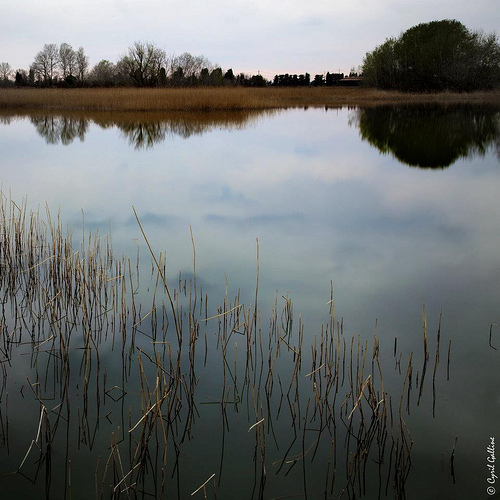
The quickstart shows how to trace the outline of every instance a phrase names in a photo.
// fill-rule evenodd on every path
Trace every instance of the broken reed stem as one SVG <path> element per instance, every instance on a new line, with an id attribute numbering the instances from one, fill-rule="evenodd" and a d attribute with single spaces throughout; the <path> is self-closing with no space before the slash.
<path id="1" fill-rule="evenodd" d="M 169 300 L 174 321 L 176 330 L 176 331 L 180 337 L 181 332 L 175 306 L 163 271 L 160 265 L 156 256 L 153 251 L 148 239 L 145 233 L 141 223 L 134 206 L 132 206 L 133 211 L 138 224 L 149 250 L 152 257 L 154 261 L 163 283 Z"/>
<path id="2" fill-rule="evenodd" d="M 265 418 L 262 418 L 262 419 L 252 425 L 248 430 L 249 433 L 251 430 L 259 425 L 265 421 Z"/>
<path id="3" fill-rule="evenodd" d="M 227 315 L 231 313 L 236 310 L 237 310 L 244 306 L 242 304 L 238 304 L 238 305 L 234 307 L 229 310 L 223 312 L 219 314 L 206 318 L 203 319 L 205 322 L 210 320 L 219 318 Z"/>
<path id="4" fill-rule="evenodd" d="M 196 493 L 205 487 L 207 483 L 211 481 L 216 475 L 214 472 L 202 485 L 193 492 L 192 491 L 191 496 L 195 495 Z"/>

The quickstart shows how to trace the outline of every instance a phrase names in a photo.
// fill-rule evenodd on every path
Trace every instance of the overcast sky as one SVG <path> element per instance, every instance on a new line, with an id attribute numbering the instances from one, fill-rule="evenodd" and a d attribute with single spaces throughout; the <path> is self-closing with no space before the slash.
<path id="1" fill-rule="evenodd" d="M 27 69 L 44 44 L 66 42 L 76 48 L 83 46 L 92 66 L 105 58 L 115 63 L 135 40 L 150 41 L 170 54 L 189 52 L 194 55 L 203 55 L 226 70 L 232 68 L 235 73 L 261 73 L 268 79 L 279 73 L 301 73 L 346 72 L 362 64 L 364 55 L 391 36 L 397 36 L 410 27 L 423 22 L 445 19 L 457 19 L 472 30 L 497 31 L 500 26 L 500 0 L 287 0 L 73 0 L 66 2 L 59 0 L 0 0 L 0 62 L 8 62 L 13 69 Z"/>

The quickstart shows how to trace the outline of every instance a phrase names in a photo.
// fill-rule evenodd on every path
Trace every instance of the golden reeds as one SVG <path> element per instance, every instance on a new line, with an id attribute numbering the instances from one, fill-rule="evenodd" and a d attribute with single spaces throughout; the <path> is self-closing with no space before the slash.
<path id="1" fill-rule="evenodd" d="M 498 103 L 500 99 L 499 91 L 471 93 L 413 94 L 358 87 L 300 88 L 256 88 L 234 87 L 210 88 L 193 88 L 143 89 L 130 88 L 54 89 L 3 89 L 0 95 L 0 108 L 32 108 L 105 111 L 144 111 L 189 110 L 195 111 L 270 109 L 311 106 L 316 107 L 363 106 L 377 104 L 418 102 L 447 103 Z"/>

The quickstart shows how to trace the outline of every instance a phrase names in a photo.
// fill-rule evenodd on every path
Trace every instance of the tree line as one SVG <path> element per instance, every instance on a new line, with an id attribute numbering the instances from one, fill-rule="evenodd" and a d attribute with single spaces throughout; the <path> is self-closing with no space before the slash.
<path id="1" fill-rule="evenodd" d="M 225 71 L 202 55 L 196 56 L 186 52 L 180 55 L 169 55 L 151 42 L 137 42 L 133 43 L 116 63 L 103 59 L 91 68 L 83 47 L 74 50 L 68 43 L 44 45 L 42 50 L 38 52 L 28 70 L 13 71 L 7 62 L 0 63 L 0 86 L 64 87 L 105 86 L 169 87 L 234 85 L 258 87 L 270 85 L 284 87 L 331 86 L 343 83 L 344 73 L 316 74 L 312 79 L 310 74 L 281 74 L 268 81 L 261 75 L 234 74 L 232 68 Z M 500 47 L 496 35 L 470 31 L 457 20 L 444 20 L 420 24 L 409 29 L 397 38 L 390 38 L 365 56 L 361 70 L 363 84 L 380 88 L 407 91 L 470 91 L 500 87 Z M 359 76 L 353 67 L 349 76 Z"/>
<path id="2" fill-rule="evenodd" d="M 344 73 L 333 73 L 327 72 L 326 75 L 317 73 L 311 81 L 311 75 L 308 73 L 298 75 L 296 74 L 291 75 L 289 74 L 285 74 L 275 75 L 272 84 L 274 86 L 299 87 L 304 86 L 331 86 L 339 84 L 340 81 L 344 79 Z M 349 76 L 358 76 L 353 68 Z"/>
<path id="3" fill-rule="evenodd" d="M 14 72 L 7 62 L 0 63 L 0 86 L 63 87 L 85 87 L 96 86 L 101 87 L 132 86 L 143 87 L 227 86 L 231 85 L 260 87 L 269 85 L 278 86 L 328 86 L 335 85 L 344 77 L 343 73 L 316 74 L 313 79 L 308 73 L 299 75 L 283 74 L 275 76 L 273 80 L 267 80 L 261 75 L 234 74 L 232 69 L 224 70 L 202 55 L 196 56 L 186 52 L 180 55 L 169 55 L 153 43 L 136 41 L 132 44 L 124 55 L 115 63 L 108 60 L 101 60 L 91 68 L 83 46 L 76 50 L 69 44 L 45 44 L 35 57 L 28 70 L 20 69 Z"/>

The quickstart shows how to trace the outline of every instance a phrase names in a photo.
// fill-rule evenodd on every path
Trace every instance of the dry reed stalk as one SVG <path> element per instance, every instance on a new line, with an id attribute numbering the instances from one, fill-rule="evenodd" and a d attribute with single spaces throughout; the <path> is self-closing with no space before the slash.
<path id="1" fill-rule="evenodd" d="M 410 379 L 413 368 L 412 363 L 413 353 L 410 353 L 408 364 L 408 366 L 403 383 L 400 399 L 399 410 L 398 414 L 399 414 L 400 419 L 402 419 L 402 405 L 404 397 L 406 384 L 408 381 L 408 388 L 409 386 L 409 379 Z M 409 397 L 408 399 L 408 405 L 409 403 Z"/>
<path id="2" fill-rule="evenodd" d="M 456 446 L 458 438 L 458 436 L 455 437 L 455 438 L 453 447 L 450 458 L 450 472 L 452 477 L 453 483 L 454 484 L 456 483 L 455 476 L 455 469 L 454 465 L 455 453 Z"/>
<path id="3" fill-rule="evenodd" d="M 495 350 L 497 350 L 497 348 L 492 345 L 492 333 L 493 327 L 497 327 L 499 325 L 495 323 L 493 323 L 490 325 L 489 334 L 489 346 Z"/>
<path id="4" fill-rule="evenodd" d="M 426 362 L 427 361 L 429 357 L 428 351 L 427 340 L 427 318 L 425 308 L 425 304 L 423 305 L 422 314 L 423 335 L 424 354 L 424 358 Z"/>
<path id="5" fill-rule="evenodd" d="M 449 381 L 450 367 L 450 362 L 451 348 L 451 344 L 452 340 L 450 337 L 448 345 L 447 365 L 447 381 Z"/>

